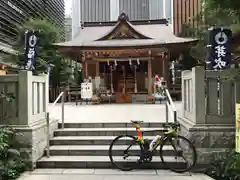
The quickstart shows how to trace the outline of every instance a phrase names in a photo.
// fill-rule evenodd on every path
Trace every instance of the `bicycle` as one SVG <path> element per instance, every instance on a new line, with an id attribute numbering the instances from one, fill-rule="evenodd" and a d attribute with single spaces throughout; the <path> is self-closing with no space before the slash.
<path id="1" fill-rule="evenodd" d="M 125 171 L 130 171 L 136 168 L 138 164 L 151 163 L 153 155 L 157 148 L 160 146 L 159 154 L 161 160 L 164 164 L 166 168 L 170 169 L 171 171 L 179 173 L 183 173 L 191 170 L 195 166 L 197 159 L 197 155 L 196 150 L 194 146 L 188 139 L 184 137 L 179 135 L 180 123 L 170 123 L 163 125 L 164 131 L 164 135 L 162 136 L 157 135 L 150 143 L 148 139 L 144 139 L 143 134 L 144 133 L 141 129 L 140 125 L 144 121 L 130 121 L 135 124 L 138 135 L 137 137 L 128 134 L 117 136 L 111 143 L 109 149 L 109 157 L 113 165 L 119 169 Z M 122 147 L 122 143 L 128 141 L 122 141 L 121 138 L 130 138 L 130 145 L 126 147 L 127 148 L 118 154 L 123 154 L 123 160 L 129 157 L 129 149 L 133 146 L 141 148 L 136 151 L 138 153 L 133 157 L 137 157 L 136 162 L 130 162 L 129 167 L 121 167 L 120 165 L 125 163 L 120 162 L 118 165 L 113 159 L 113 145 L 119 141 Z M 165 161 L 163 153 L 163 147 L 169 144 L 173 147 L 174 159 L 177 159 L 177 156 L 180 156 L 181 160 L 181 163 L 183 163 L 182 169 L 178 167 L 176 168 L 166 161 Z M 173 143 L 175 139 L 180 146 L 180 140 L 184 141 L 181 145 L 188 145 L 192 151 L 193 157 L 189 159 L 192 160 L 192 164 L 188 164 L 189 152 L 187 150 L 187 158 L 182 155 L 184 151 L 179 151 L 175 144 Z M 187 162 L 182 162 L 183 159 Z"/>

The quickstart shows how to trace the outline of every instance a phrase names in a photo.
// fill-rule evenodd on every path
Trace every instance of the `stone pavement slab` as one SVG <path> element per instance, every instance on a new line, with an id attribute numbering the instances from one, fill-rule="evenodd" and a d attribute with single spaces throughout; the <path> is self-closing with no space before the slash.
<path id="1" fill-rule="evenodd" d="M 165 180 L 213 180 L 213 179 L 205 175 L 201 174 L 192 174 L 188 173 L 180 174 L 174 173 L 170 171 L 164 170 L 135 170 L 127 172 L 119 171 L 121 170 L 103 169 L 38 169 L 31 172 L 26 172 L 17 180 L 73 180 L 77 180 L 81 179 L 88 180 L 122 180 L 124 177 L 124 180 L 136 180 L 134 179 L 143 180 L 160 180 L 158 179 Z"/>
<path id="2" fill-rule="evenodd" d="M 97 175 L 157 175 L 157 172 L 154 170 L 139 170 L 127 171 L 123 171 L 112 169 L 95 169 L 94 174 Z"/>

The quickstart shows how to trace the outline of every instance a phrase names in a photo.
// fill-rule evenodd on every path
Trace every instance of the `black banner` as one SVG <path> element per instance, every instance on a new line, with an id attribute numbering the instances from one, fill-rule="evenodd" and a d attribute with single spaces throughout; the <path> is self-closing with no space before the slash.
<path id="1" fill-rule="evenodd" d="M 38 35 L 37 32 L 31 31 L 26 31 L 25 34 L 25 60 L 26 58 L 25 65 L 25 69 L 28 70 L 34 70 L 36 67 L 37 49 L 39 41 Z"/>
<path id="2" fill-rule="evenodd" d="M 215 28 L 211 30 L 210 29 L 209 36 L 208 53 L 207 64 L 211 66 L 208 66 L 209 69 L 218 70 L 225 69 L 229 67 L 231 61 L 232 45 L 232 31 L 229 29 L 217 28 Z"/>

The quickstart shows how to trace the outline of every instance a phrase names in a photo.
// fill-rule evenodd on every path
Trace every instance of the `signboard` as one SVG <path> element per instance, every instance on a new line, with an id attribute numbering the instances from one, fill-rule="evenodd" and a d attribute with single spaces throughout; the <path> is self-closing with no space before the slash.
<path id="1" fill-rule="evenodd" d="M 39 42 L 39 38 L 37 37 L 37 33 L 33 31 L 26 31 L 25 34 L 25 59 L 26 57 L 25 65 L 25 69 L 28 70 L 34 70 L 36 65 L 37 51 L 36 53 L 37 49 L 37 46 Z"/>
<path id="2" fill-rule="evenodd" d="M 84 99 L 91 99 L 93 96 L 93 92 L 92 83 L 86 82 L 88 83 L 81 83 L 81 98 Z"/>
<path id="3" fill-rule="evenodd" d="M 236 120 L 236 141 L 235 139 L 236 145 L 236 152 L 240 153 L 240 104 L 236 104 L 235 114 Z"/>
<path id="4" fill-rule="evenodd" d="M 217 28 L 213 28 L 215 29 L 210 30 L 209 36 L 208 53 L 207 64 L 210 64 L 210 69 L 217 70 L 228 68 L 231 61 L 232 43 L 232 31 L 229 29 Z"/>

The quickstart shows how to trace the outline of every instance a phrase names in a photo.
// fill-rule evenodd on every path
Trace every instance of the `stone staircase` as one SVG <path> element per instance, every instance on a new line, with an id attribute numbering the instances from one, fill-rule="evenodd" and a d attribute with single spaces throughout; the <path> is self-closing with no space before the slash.
<path id="1" fill-rule="evenodd" d="M 54 132 L 54 137 L 50 141 L 50 158 L 42 157 L 37 163 L 37 168 L 102 168 L 112 168 L 112 166 L 108 156 L 108 152 L 109 146 L 112 140 L 117 136 L 123 134 L 137 135 L 134 125 L 131 123 L 66 123 L 64 129 L 59 129 Z M 142 126 L 144 130 L 144 136 L 150 140 L 152 140 L 156 134 L 163 134 L 162 123 L 143 123 Z M 161 161 L 159 155 L 159 150 L 154 155 L 153 159 L 151 163 L 142 167 L 147 168 L 164 169 L 165 167 Z M 166 148 L 164 153 L 167 157 L 167 161 L 172 162 L 172 166 L 180 166 L 179 164 L 176 165 L 174 157 L 172 157 L 173 153 L 171 149 Z M 123 147 L 120 144 L 114 151 L 115 155 L 121 156 Z M 147 131 L 151 130 L 151 132 Z"/>

